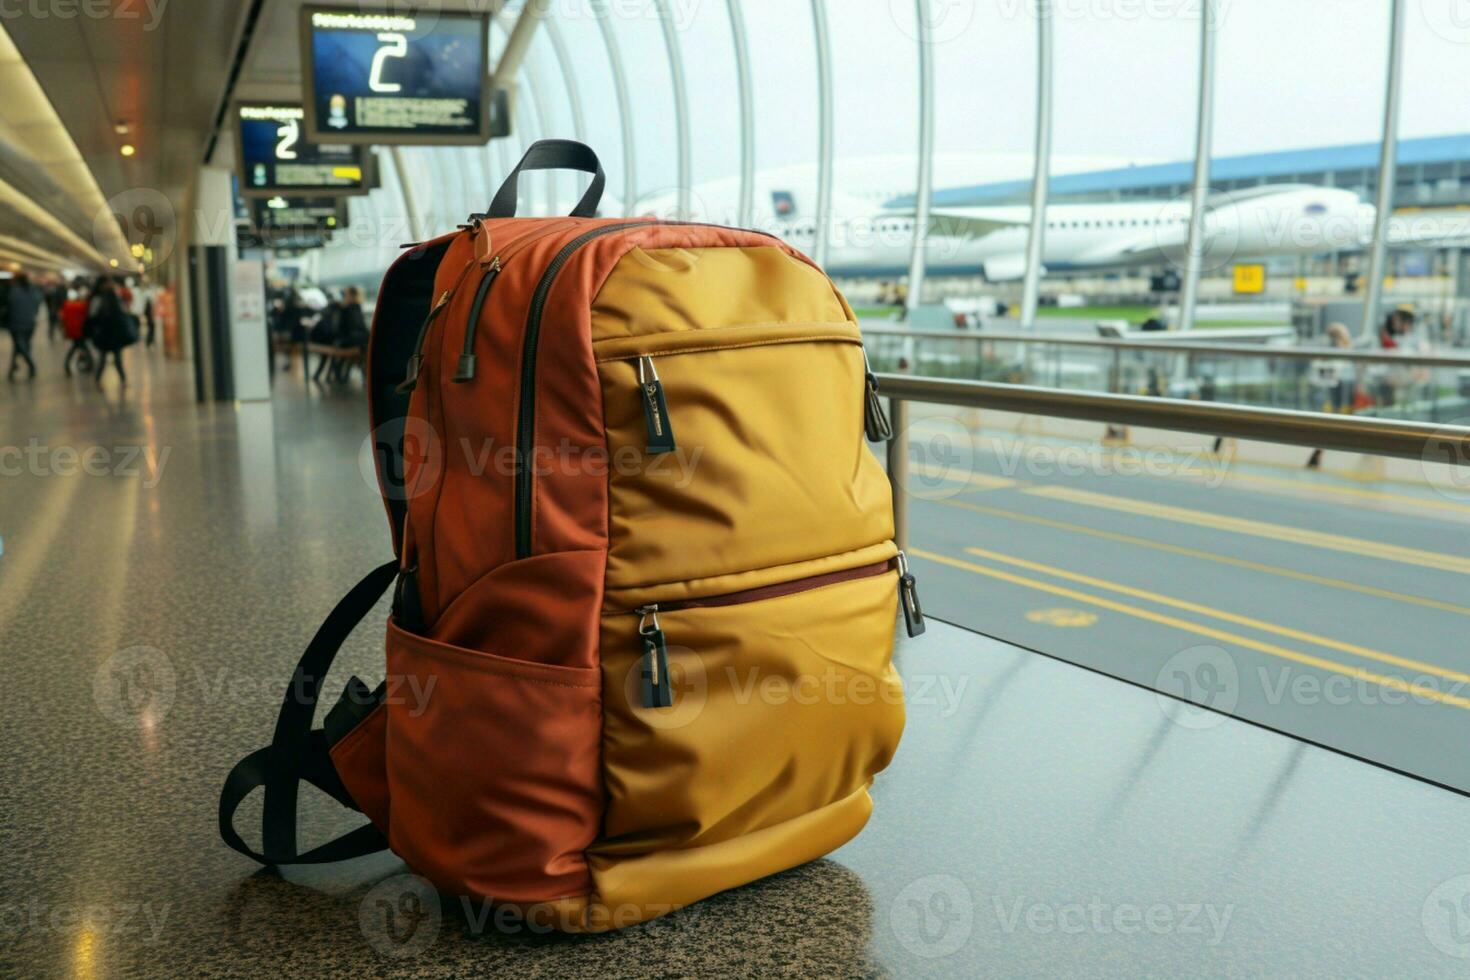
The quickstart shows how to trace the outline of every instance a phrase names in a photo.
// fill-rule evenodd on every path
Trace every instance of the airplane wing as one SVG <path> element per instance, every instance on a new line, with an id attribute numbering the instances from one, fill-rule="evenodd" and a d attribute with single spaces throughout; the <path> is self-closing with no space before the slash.
<path id="1" fill-rule="evenodd" d="M 981 238 L 996 231 L 1016 227 L 1025 227 L 1029 221 L 1023 217 L 1018 217 L 1014 208 L 1002 209 L 973 207 L 933 209 L 930 214 L 929 229 L 931 236 Z"/>
<path id="2" fill-rule="evenodd" d="M 1470 245 L 1470 210 L 1446 209 L 1437 211 L 1400 211 L 1391 215 L 1388 222 L 1387 241 L 1392 246 L 1420 245 L 1449 247 Z"/>

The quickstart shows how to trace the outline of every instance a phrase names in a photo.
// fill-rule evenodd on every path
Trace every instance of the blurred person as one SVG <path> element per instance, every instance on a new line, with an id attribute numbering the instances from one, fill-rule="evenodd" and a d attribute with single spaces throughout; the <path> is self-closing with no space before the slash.
<path id="1" fill-rule="evenodd" d="M 1313 386 L 1323 391 L 1327 400 L 1323 406 L 1333 412 L 1350 413 L 1354 410 L 1358 388 L 1355 365 L 1350 361 L 1339 358 L 1314 359 L 1309 366 L 1309 380 Z M 1326 333 L 1330 347 L 1349 350 L 1353 345 L 1352 337 L 1346 326 L 1338 321 L 1327 326 Z M 1314 449 L 1307 463 L 1308 468 L 1321 468 L 1322 449 Z"/>
<path id="2" fill-rule="evenodd" d="M 1323 391 L 1332 412 L 1352 412 L 1357 388 L 1355 365 L 1350 361 L 1339 358 L 1323 358 L 1310 361 L 1309 374 L 1310 383 Z M 1349 331 L 1345 324 L 1333 322 L 1326 329 L 1326 336 L 1330 347 L 1344 350 L 1352 348 L 1353 342 Z"/>
<path id="3" fill-rule="evenodd" d="M 153 306 L 154 287 L 144 279 L 139 279 L 128 303 L 128 311 L 140 325 L 147 323 L 146 346 L 152 347 L 154 343 L 155 333 Z"/>
<path id="4" fill-rule="evenodd" d="M 85 373 L 89 373 L 94 365 L 92 354 L 86 339 L 85 331 L 89 308 L 89 295 L 83 290 L 77 290 L 75 295 L 65 301 L 60 310 L 60 318 L 64 335 L 71 343 L 64 360 L 64 370 L 67 377 L 72 377 L 72 361 L 76 359 L 78 369 Z"/>
<path id="5" fill-rule="evenodd" d="M 49 317 L 48 326 L 48 339 L 54 341 L 58 332 L 62 326 L 60 319 L 60 311 L 68 297 L 68 291 L 64 279 L 59 276 L 55 276 L 50 279 L 45 288 L 46 303 Z"/>
<path id="6" fill-rule="evenodd" d="M 32 283 L 27 273 L 19 272 L 12 278 L 8 292 L 5 316 L 5 326 L 12 336 L 12 355 L 7 378 L 14 382 L 21 360 L 28 366 L 28 378 L 33 379 L 36 374 L 36 368 L 30 352 L 38 317 L 45 304 L 45 298 L 42 290 Z"/>
<path id="7" fill-rule="evenodd" d="M 95 287 L 89 305 L 85 334 L 99 352 L 95 377 L 97 387 L 101 387 L 108 357 L 111 353 L 121 384 L 126 386 L 127 379 L 122 360 L 122 351 L 138 340 L 137 325 L 128 312 L 121 289 L 111 277 L 101 276 Z"/>

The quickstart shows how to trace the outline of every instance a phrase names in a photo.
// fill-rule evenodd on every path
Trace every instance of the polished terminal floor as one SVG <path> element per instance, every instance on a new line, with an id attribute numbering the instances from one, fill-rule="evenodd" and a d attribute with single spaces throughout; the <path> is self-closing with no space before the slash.
<path id="1" fill-rule="evenodd" d="M 942 623 L 898 654 L 911 697 L 910 723 L 896 761 L 875 785 L 876 813 L 865 833 L 830 857 L 613 936 L 571 938 L 514 932 L 453 899 L 416 904 L 404 868 L 389 855 L 282 875 L 256 868 L 217 840 L 216 793 L 231 763 L 267 739 L 279 693 L 303 643 L 337 596 L 390 550 L 382 511 L 358 464 L 366 418 L 358 388 L 306 394 L 299 374 L 280 377 L 272 404 L 195 406 L 187 369 L 134 349 L 129 391 L 60 378 L 60 348 L 40 344 L 41 380 L 0 387 L 0 626 L 9 694 L 0 721 L 0 976 L 772 976 L 1462 976 L 1470 945 L 1470 802 L 1459 796 Z M 352 639 L 333 677 L 381 673 L 375 629 Z M 318 840 L 355 822 L 319 797 L 305 798 L 303 838 Z"/>

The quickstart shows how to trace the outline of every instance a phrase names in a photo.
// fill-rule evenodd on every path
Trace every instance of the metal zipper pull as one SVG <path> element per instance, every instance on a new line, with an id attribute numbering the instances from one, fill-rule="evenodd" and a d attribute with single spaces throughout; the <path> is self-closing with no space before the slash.
<path id="1" fill-rule="evenodd" d="M 638 629 L 642 650 L 642 660 L 640 668 L 642 697 L 642 705 L 647 708 L 670 708 L 673 702 L 671 677 L 669 673 L 665 638 L 657 617 L 657 604 L 639 608 L 640 619 Z"/>
<path id="2" fill-rule="evenodd" d="M 907 635 L 912 638 L 924 633 L 926 626 L 922 609 L 917 591 L 916 580 L 910 570 L 906 554 L 900 550 L 897 555 L 900 574 L 899 581 L 899 598 L 904 617 Z"/>
<path id="3" fill-rule="evenodd" d="M 431 324 L 447 303 L 452 291 L 446 290 L 440 297 L 426 317 L 418 333 L 413 354 L 408 361 L 404 380 L 395 388 L 400 394 L 412 391 L 416 385 L 424 358 L 424 351 L 426 340 Z"/>
<path id="4" fill-rule="evenodd" d="M 643 404 L 647 433 L 646 449 L 648 453 L 657 454 L 675 451 L 676 446 L 663 387 L 651 357 L 643 354 L 638 361 L 638 380 Z"/>
<path id="5" fill-rule="evenodd" d="M 501 270 L 501 260 L 497 254 L 491 261 L 477 291 L 465 333 L 465 338 L 456 373 L 451 380 L 455 383 L 464 383 L 474 379 L 477 371 L 476 356 L 474 352 L 478 324 L 486 297 L 493 282 Z"/>
<path id="6" fill-rule="evenodd" d="M 878 384 L 866 351 L 865 345 L 862 349 L 865 367 L 865 386 L 864 425 L 866 438 L 873 442 L 885 442 L 891 440 L 893 436 L 891 425 L 878 394 Z"/>

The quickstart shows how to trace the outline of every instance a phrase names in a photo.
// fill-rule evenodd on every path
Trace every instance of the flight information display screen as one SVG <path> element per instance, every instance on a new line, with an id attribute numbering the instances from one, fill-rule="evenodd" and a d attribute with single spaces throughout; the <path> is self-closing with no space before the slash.
<path id="1" fill-rule="evenodd" d="M 480 145 L 491 137 L 488 52 L 488 14 L 443 12 L 435 10 L 403 13 L 355 8 L 304 7 L 301 11 L 303 72 L 307 95 L 307 132 L 313 139 L 354 143 Z"/>
<path id="2" fill-rule="evenodd" d="M 301 105 L 256 103 L 239 105 L 237 138 L 240 194 L 247 197 L 270 196 L 284 193 L 334 195 L 366 194 L 369 187 L 366 178 L 363 147 L 338 143 L 317 143 L 309 140 L 304 130 L 304 111 Z"/>
<path id="3" fill-rule="evenodd" d="M 339 198 L 326 197 L 254 198 L 251 219 L 256 227 L 262 229 L 327 230 L 333 231 L 345 228 L 347 224 L 345 201 Z"/>

